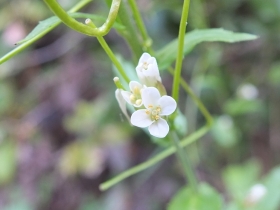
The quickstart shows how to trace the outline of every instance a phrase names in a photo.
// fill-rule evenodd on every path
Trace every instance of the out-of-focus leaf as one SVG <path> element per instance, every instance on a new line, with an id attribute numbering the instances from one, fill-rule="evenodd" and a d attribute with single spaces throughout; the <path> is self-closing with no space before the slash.
<path id="1" fill-rule="evenodd" d="M 185 136 L 186 136 L 188 129 L 188 125 L 186 117 L 179 111 L 178 111 L 175 119 L 174 120 L 174 126 L 176 130 L 180 135 Z"/>
<path id="2" fill-rule="evenodd" d="M 79 210 L 94 210 L 92 209 L 104 210 L 104 208 L 102 204 L 101 205 L 102 201 L 101 203 L 100 199 L 98 200 L 93 197 L 89 197 L 89 198 L 84 199 L 83 203 L 82 201 L 80 208 L 79 206 Z"/>
<path id="3" fill-rule="evenodd" d="M 14 91 L 11 85 L 10 84 L 1 82 L 0 85 L 0 116 L 5 113 L 10 109 L 13 102 L 14 96 Z"/>
<path id="4" fill-rule="evenodd" d="M 170 203 L 169 202 L 168 210 L 208 210 L 210 209 L 221 210 L 223 204 L 222 197 L 212 187 L 205 183 L 203 183 L 199 185 L 198 192 L 192 192 L 194 191 L 190 188 L 184 188 L 179 191 L 172 199 Z"/>
<path id="5" fill-rule="evenodd" d="M 57 24 L 61 22 L 61 20 L 56 16 L 52 16 L 54 17 L 51 17 L 39 22 L 39 24 L 22 40 L 18 42 L 17 41 L 17 45 L 21 44 L 35 37 L 46 30 L 47 29 L 52 27 Z M 95 21 L 96 20 L 101 20 L 106 21 L 106 18 L 101 16 L 84 13 L 68 13 L 71 17 L 76 18 L 89 18 Z M 125 28 L 124 26 L 119 23 L 114 22 L 113 27 L 119 30 L 124 30 Z"/>
<path id="6" fill-rule="evenodd" d="M 216 119 L 215 120 L 214 124 L 211 130 L 211 134 L 213 135 L 214 139 L 220 146 L 228 148 L 234 146 L 238 141 L 240 137 L 240 133 L 238 129 L 235 126 L 233 122 L 231 117 L 226 115 L 222 115 L 224 116 L 221 116 Z"/>
<path id="7" fill-rule="evenodd" d="M 258 162 L 254 161 L 251 160 L 242 165 L 232 165 L 227 167 L 223 172 L 223 179 L 227 189 L 233 199 L 240 202 L 243 201 L 247 194 L 250 188 L 256 183 L 258 178 L 260 174 L 260 166 Z"/>
<path id="8" fill-rule="evenodd" d="M 94 133 L 95 129 L 98 129 L 98 126 L 100 126 L 100 122 L 106 115 L 109 105 L 108 100 L 107 96 L 104 96 L 97 98 L 92 102 L 80 101 L 75 108 L 74 113 L 71 115 L 65 118 L 64 124 L 68 131 L 74 132 L 76 133 L 81 135 L 79 136 L 87 136 L 90 134 Z"/>
<path id="9" fill-rule="evenodd" d="M 0 145 L 0 185 L 4 184 L 12 180 L 15 174 L 16 170 L 16 153 L 15 155 L 16 150 L 15 145 L 11 142 L 5 142 Z"/>
<path id="10" fill-rule="evenodd" d="M 275 168 L 265 177 L 264 182 L 264 184 L 267 190 L 267 193 L 256 207 L 254 207 L 254 210 L 279 210 L 280 204 L 280 166 L 279 166 Z"/>
<path id="11" fill-rule="evenodd" d="M 270 83 L 274 85 L 279 85 L 280 83 L 280 63 L 277 63 L 273 65 L 269 71 L 268 78 Z"/>
<path id="12" fill-rule="evenodd" d="M 262 101 L 261 101 L 257 99 L 253 100 L 249 100 L 238 98 L 234 99 L 231 99 L 226 102 L 224 106 L 224 111 L 228 114 L 232 116 L 241 115 L 247 114 L 260 112 L 264 109 Z"/>
<path id="13" fill-rule="evenodd" d="M 243 208 L 238 205 L 240 204 L 236 203 L 233 203 L 233 202 L 229 204 L 228 204 L 226 208 L 224 209 L 229 210 L 243 210 Z"/>
<path id="14" fill-rule="evenodd" d="M 250 40 L 253 40 L 257 38 L 257 36 L 249 34 L 243 33 L 237 33 L 230 31 L 222 29 L 203 29 L 199 30 L 195 30 L 188 33 L 187 32 L 185 36 L 184 49 L 184 55 L 188 54 L 196 45 L 202 42 L 212 42 L 216 41 L 221 42 L 226 42 L 231 43 Z M 157 52 L 156 55 L 159 65 L 159 69 L 163 70 L 170 66 L 175 60 L 177 55 L 178 39 L 175 39 Z"/>
<path id="15" fill-rule="evenodd" d="M 89 177 L 93 177 L 99 174 L 103 168 L 104 157 L 102 151 L 95 145 L 79 141 L 77 141 L 65 147 L 63 151 L 62 155 L 59 161 L 59 168 L 61 172 L 64 176 L 74 176 L 79 173 Z"/>

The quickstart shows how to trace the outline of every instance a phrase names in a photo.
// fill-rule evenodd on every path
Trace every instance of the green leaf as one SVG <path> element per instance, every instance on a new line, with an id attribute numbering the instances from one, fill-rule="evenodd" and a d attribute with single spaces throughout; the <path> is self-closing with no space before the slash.
<path id="1" fill-rule="evenodd" d="M 214 124 L 211 130 L 211 134 L 212 134 L 215 140 L 219 145 L 220 146 L 225 148 L 229 148 L 235 145 L 240 137 L 240 132 L 236 127 L 231 117 L 227 115 L 223 115 L 218 117 L 214 120 Z"/>
<path id="2" fill-rule="evenodd" d="M 230 115 L 233 116 L 243 115 L 246 114 L 259 113 L 264 110 L 264 106 L 261 100 L 256 99 L 254 100 L 250 100 L 235 98 L 237 99 L 230 99 L 225 103 L 224 107 L 224 111 Z"/>
<path id="3" fill-rule="evenodd" d="M 212 42 L 216 41 L 221 42 L 226 42 L 231 43 L 250 40 L 253 40 L 257 38 L 257 36 L 249 34 L 243 33 L 237 33 L 230 31 L 226 30 L 219 28 L 221 29 L 205 29 L 195 30 L 185 34 L 184 55 L 188 54 L 196 45 L 202 42 Z M 168 44 L 156 53 L 156 56 L 159 62 L 158 61 L 160 70 L 161 69 L 165 69 L 169 67 L 175 60 L 177 56 L 178 39 L 175 39 Z"/>
<path id="4" fill-rule="evenodd" d="M 190 188 L 184 188 L 179 191 L 172 199 L 170 203 L 169 202 L 168 210 L 207 210 L 211 209 L 216 210 L 221 210 L 223 204 L 222 197 L 212 187 L 205 183 L 201 183 L 198 188 L 198 192 L 192 192 L 194 191 Z"/>
<path id="5" fill-rule="evenodd" d="M 260 174 L 261 169 L 259 163 L 253 160 L 251 160 L 242 165 L 232 165 L 227 167 L 223 172 L 223 179 L 227 189 L 231 196 L 234 200 L 239 202 L 243 201 L 247 194 L 249 190 L 257 181 Z"/>
<path id="6" fill-rule="evenodd" d="M 182 136 L 186 136 L 188 129 L 188 124 L 187 119 L 179 109 L 178 110 L 177 114 L 174 120 L 174 126 L 177 132 Z"/>
<path id="7" fill-rule="evenodd" d="M 4 63 L 5 62 L 13 57 L 17 54 L 22 51 L 29 46 L 39 39 L 52 30 L 62 22 L 60 21 L 57 23 L 52 25 L 44 30 L 43 30 L 38 34 L 32 38 L 29 39 L 22 43 L 22 44 L 6 54 L 0 58 L 0 64 Z M 79 1 L 73 8 L 68 11 L 70 12 L 75 12 L 83 7 L 90 2 L 92 1 L 90 0 L 81 0 L 83 1 Z"/>
<path id="8" fill-rule="evenodd" d="M 264 184 L 267 190 L 267 192 L 266 194 L 254 210 L 279 210 L 280 202 L 280 178 L 280 166 L 279 166 L 275 168 L 265 177 L 264 182 Z"/>
<path id="9" fill-rule="evenodd" d="M 26 37 L 22 40 L 16 43 L 16 45 L 22 44 L 23 43 L 31 39 L 32 39 L 41 33 L 50 28 L 51 28 L 60 22 L 61 22 L 59 18 L 55 16 L 54 16 L 52 17 L 51 17 L 39 22 L 39 23 Z"/>

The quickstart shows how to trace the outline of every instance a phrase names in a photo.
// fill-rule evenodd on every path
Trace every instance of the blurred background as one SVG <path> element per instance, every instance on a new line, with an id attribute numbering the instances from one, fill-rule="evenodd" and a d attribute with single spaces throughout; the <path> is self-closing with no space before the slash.
<path id="1" fill-rule="evenodd" d="M 88 37 L 71 30 L 62 24 L 15 57 L 0 66 L 0 210 L 94 210 L 163 210 L 172 197 L 184 183 L 181 169 L 174 156 L 168 158 L 154 166 L 122 182 L 105 192 L 101 192 L 98 187 L 103 182 L 125 170 L 148 159 L 170 143 L 156 140 L 151 141 L 141 129 L 131 127 L 122 115 L 114 96 L 115 86 L 112 79 L 115 75 L 112 70 L 112 64 L 95 38 Z M 182 74 L 202 100 L 215 118 L 215 123 L 210 132 L 196 143 L 186 149 L 195 168 L 198 179 L 207 182 L 223 195 L 226 202 L 243 199 L 251 186 L 263 180 L 273 169 L 279 187 L 280 171 L 275 171 L 280 162 L 280 25 L 280 0 L 199 0 L 191 1 L 188 30 L 207 28 L 222 28 L 236 32 L 252 33 L 259 36 L 258 40 L 234 44 L 214 43 L 204 43 L 195 48 L 185 59 Z M 53 15 L 42 1 L 0 0 L 0 56 L 4 55 L 15 47 L 15 43 L 22 39 L 41 21 Z M 137 0 L 150 36 L 153 40 L 153 49 L 158 50 L 177 36 L 182 6 L 182 0 L 165 1 L 159 0 Z M 190 98 L 182 91 L 180 105 L 181 111 L 188 117 L 186 129 L 189 135 L 205 123 L 203 118 Z M 122 57 L 124 67 L 132 69 L 136 66 L 126 43 L 118 33 L 113 29 L 105 38 L 115 53 Z M 102 1 L 94 1 L 81 11 L 106 17 L 109 7 Z M 172 78 L 167 71 L 162 71 L 163 82 L 170 95 L 172 86 Z M 78 0 L 60 0 L 65 10 L 76 4 Z"/>

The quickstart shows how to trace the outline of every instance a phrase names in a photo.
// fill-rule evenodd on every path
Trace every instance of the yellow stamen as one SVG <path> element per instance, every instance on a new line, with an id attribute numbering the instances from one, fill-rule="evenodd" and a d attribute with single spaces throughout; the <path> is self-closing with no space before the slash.
<path id="1" fill-rule="evenodd" d="M 132 102 L 136 100 L 134 99 L 136 99 L 134 95 L 132 95 L 134 94 L 130 95 L 130 99 Z"/>
<path id="2" fill-rule="evenodd" d="M 143 100 L 140 99 L 136 100 L 135 104 L 138 105 L 139 105 L 143 102 L 141 101 Z"/>

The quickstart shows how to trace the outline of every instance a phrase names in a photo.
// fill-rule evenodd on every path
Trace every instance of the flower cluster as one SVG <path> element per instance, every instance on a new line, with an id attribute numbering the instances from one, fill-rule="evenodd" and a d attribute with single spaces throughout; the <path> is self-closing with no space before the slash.
<path id="1" fill-rule="evenodd" d="M 168 134 L 169 130 L 169 126 L 165 118 L 176 110 L 177 103 L 172 97 L 165 95 L 165 90 L 162 84 L 156 59 L 152 57 L 147 53 L 143 53 L 143 54 L 139 60 L 136 70 L 140 83 L 136 81 L 130 81 L 129 86 L 130 91 L 126 91 L 122 89 L 117 89 L 115 93 L 117 99 L 120 107 L 123 113 L 129 118 L 126 109 L 126 103 L 127 103 L 135 107 L 136 111 L 131 115 L 130 121 L 132 125 L 143 128 L 148 127 L 150 134 L 156 137 L 160 138 L 164 138 Z"/>

